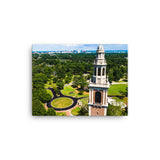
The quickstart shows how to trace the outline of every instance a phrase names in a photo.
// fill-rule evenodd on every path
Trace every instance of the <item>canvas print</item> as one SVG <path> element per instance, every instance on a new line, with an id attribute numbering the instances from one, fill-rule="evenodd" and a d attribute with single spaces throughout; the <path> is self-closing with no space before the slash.
<path id="1" fill-rule="evenodd" d="M 35 116 L 128 116 L 128 44 L 34 44 L 32 47 L 32 115 Z"/>

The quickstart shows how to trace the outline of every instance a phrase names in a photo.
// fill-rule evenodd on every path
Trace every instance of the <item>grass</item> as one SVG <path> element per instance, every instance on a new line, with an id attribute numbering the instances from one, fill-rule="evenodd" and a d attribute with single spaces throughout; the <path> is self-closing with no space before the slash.
<path id="1" fill-rule="evenodd" d="M 81 96 L 78 92 L 76 95 L 76 98 L 87 97 L 89 96 L 89 92 L 85 92 L 84 90 L 84 92 Z"/>
<path id="2" fill-rule="evenodd" d="M 65 108 L 69 106 L 73 103 L 73 100 L 69 98 L 61 97 L 63 98 L 57 98 L 51 102 L 51 105 L 56 108 Z"/>
<path id="3" fill-rule="evenodd" d="M 69 86 L 64 86 L 64 88 L 65 89 L 61 90 L 62 94 L 69 96 L 75 97 L 76 93 L 75 89 L 73 87 Z M 69 93 L 72 92 L 74 93 Z"/>
<path id="4" fill-rule="evenodd" d="M 71 112 L 72 115 L 77 116 L 79 114 L 80 108 L 81 107 L 78 107 L 74 108 Z"/>
<path id="5" fill-rule="evenodd" d="M 65 89 L 61 90 L 62 94 L 69 96 L 78 98 L 83 97 L 88 97 L 89 96 L 89 92 L 85 92 L 85 90 L 82 95 L 80 95 L 78 90 L 76 89 L 78 88 L 74 88 L 71 86 L 64 86 L 64 88 Z M 74 93 L 69 93 L 72 92 Z"/>
<path id="6" fill-rule="evenodd" d="M 66 112 L 56 112 L 56 116 L 66 116 Z"/>
<path id="7" fill-rule="evenodd" d="M 108 90 L 108 95 L 111 96 L 121 96 L 120 90 L 121 91 L 125 92 L 123 91 L 125 91 L 127 86 L 129 85 L 125 84 L 113 84 L 115 85 L 110 85 L 110 88 Z"/>

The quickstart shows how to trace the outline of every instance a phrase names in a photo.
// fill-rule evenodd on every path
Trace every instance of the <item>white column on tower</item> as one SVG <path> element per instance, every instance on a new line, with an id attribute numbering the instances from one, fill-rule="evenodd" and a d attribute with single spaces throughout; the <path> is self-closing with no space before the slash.
<path id="1" fill-rule="evenodd" d="M 92 93 L 92 88 L 91 90 L 91 103 L 93 103 L 93 99 L 92 101 L 93 98 Z"/>
<path id="2" fill-rule="evenodd" d="M 108 104 L 108 100 L 107 93 L 107 89 L 106 91 L 106 105 Z"/>
<path id="3" fill-rule="evenodd" d="M 96 67 L 96 76 L 98 76 L 98 67 Z"/>
<path id="4" fill-rule="evenodd" d="M 107 108 L 104 108 L 104 116 L 106 116 L 107 110 Z"/>
<path id="5" fill-rule="evenodd" d="M 91 103 L 91 89 L 89 89 L 89 103 Z"/>
<path id="6" fill-rule="evenodd" d="M 106 105 L 106 89 L 105 92 L 105 96 L 104 94 L 105 100 L 104 105 Z"/>
<path id="7" fill-rule="evenodd" d="M 101 84 L 103 83 L 102 79 L 103 80 L 102 78 L 102 73 L 103 75 L 102 71 L 103 73 L 103 67 L 101 67 Z"/>
<path id="8" fill-rule="evenodd" d="M 105 90 L 103 90 L 103 104 L 104 106 L 105 94 Z"/>
<path id="9" fill-rule="evenodd" d="M 91 116 L 91 106 L 89 106 L 89 116 Z"/>
<path id="10" fill-rule="evenodd" d="M 93 88 L 92 90 L 92 105 L 93 103 Z"/>
<path id="11" fill-rule="evenodd" d="M 105 90 L 105 105 L 107 105 L 107 90 Z"/>

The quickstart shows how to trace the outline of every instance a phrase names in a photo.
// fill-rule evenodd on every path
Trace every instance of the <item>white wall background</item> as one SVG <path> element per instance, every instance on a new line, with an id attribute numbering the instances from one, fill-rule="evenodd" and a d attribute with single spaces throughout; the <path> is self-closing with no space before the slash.
<path id="1" fill-rule="evenodd" d="M 159 99 L 160 93 L 159 60 L 160 26 L 159 17 L 160 13 L 158 0 L 136 0 L 132 1 L 126 0 L 111 0 L 113 1 L 103 0 L 96 1 L 92 0 L 83 0 L 79 1 L 71 0 L 59 0 L 55 1 L 51 0 L 30 0 L 26 1 L 18 0 L 2 0 L 0 3 L 0 61 L 1 75 L 0 82 L 1 86 L 0 93 L 0 104 L 1 108 L 0 117 L 0 159 L 5 160 L 15 159 L 18 160 L 35 160 L 52 159 L 61 160 L 66 159 L 75 160 L 87 159 L 98 160 L 134 160 L 149 159 L 159 160 L 160 156 L 159 152 L 160 136 L 159 124 L 160 120 L 160 106 Z M 64 118 L 52 117 L 31 117 L 31 45 L 35 43 L 113 43 L 129 44 L 129 117 L 83 118 L 68 117 Z"/>

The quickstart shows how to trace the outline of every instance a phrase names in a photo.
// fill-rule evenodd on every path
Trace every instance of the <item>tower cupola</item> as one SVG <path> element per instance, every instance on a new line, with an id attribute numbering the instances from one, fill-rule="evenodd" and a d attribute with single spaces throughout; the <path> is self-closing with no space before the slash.
<path id="1" fill-rule="evenodd" d="M 95 59 L 104 59 L 105 57 L 104 58 L 105 53 L 103 45 L 99 45 L 97 48 L 97 58 Z"/>

